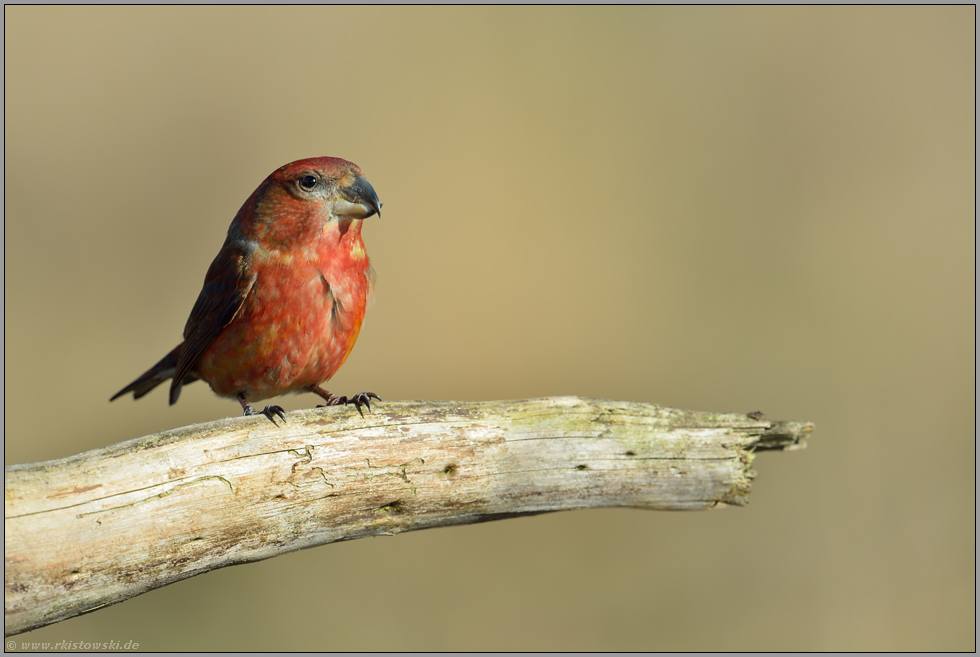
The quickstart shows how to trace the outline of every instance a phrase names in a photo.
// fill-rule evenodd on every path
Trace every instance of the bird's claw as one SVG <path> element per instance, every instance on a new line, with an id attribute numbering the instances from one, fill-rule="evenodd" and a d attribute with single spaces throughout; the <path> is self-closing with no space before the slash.
<path id="1" fill-rule="evenodd" d="M 278 424 L 275 419 L 276 415 L 285 423 L 286 421 L 283 407 L 276 405 L 268 405 L 261 411 L 256 411 L 251 405 L 247 405 L 244 409 L 243 415 L 246 416 L 258 415 L 260 414 L 266 416 L 271 421 L 278 426 Z"/>
<path id="2" fill-rule="evenodd" d="M 350 397 L 331 395 L 331 398 L 326 400 L 326 404 L 318 405 L 317 408 L 322 407 L 353 404 L 363 418 L 362 405 L 367 407 L 371 411 L 370 402 L 371 398 L 382 401 L 378 395 L 372 392 L 361 392 Z"/>
<path id="3" fill-rule="evenodd" d="M 367 407 L 369 411 L 371 410 L 370 401 L 373 398 L 379 401 L 382 401 L 380 397 L 374 393 L 370 392 L 360 392 L 344 402 L 345 404 L 354 404 L 361 416 L 363 417 L 363 412 L 361 409 L 361 404 Z"/>

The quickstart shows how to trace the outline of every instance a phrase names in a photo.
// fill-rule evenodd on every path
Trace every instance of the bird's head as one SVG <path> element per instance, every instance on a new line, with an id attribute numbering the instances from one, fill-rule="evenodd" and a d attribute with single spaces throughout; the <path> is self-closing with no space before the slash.
<path id="1" fill-rule="evenodd" d="M 243 206 L 233 222 L 245 236 L 276 247 L 295 246 L 314 241 L 332 220 L 342 235 L 352 223 L 380 213 L 382 205 L 373 187 L 363 176 L 361 169 L 354 163 L 336 157 L 319 157 L 295 161 L 281 167 L 267 177 Z"/>

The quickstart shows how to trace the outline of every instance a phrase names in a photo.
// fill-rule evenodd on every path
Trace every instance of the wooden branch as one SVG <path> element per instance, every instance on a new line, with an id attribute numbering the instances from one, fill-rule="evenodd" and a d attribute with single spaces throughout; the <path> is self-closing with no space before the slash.
<path id="1" fill-rule="evenodd" d="M 161 433 L 58 460 L 5 467 L 5 635 L 16 634 L 70 618 L 207 571 L 339 540 L 569 509 L 618 506 L 651 509 L 700 509 L 747 502 L 754 450 L 802 448 L 813 424 L 794 422 L 773 423 L 756 415 L 687 412 L 648 404 L 566 397 L 504 402 L 385 402 L 363 417 L 347 407 L 291 412 L 280 427 L 261 416 L 227 419 Z"/>

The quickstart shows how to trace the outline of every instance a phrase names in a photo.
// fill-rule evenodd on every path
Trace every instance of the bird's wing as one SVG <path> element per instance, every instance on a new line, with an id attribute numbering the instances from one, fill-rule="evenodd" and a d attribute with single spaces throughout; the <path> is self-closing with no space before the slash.
<path id="1" fill-rule="evenodd" d="M 170 390 L 170 404 L 174 404 L 179 394 L 182 380 L 221 331 L 234 319 L 241 309 L 257 278 L 249 265 L 255 244 L 244 241 L 233 241 L 225 244 L 209 268 L 200 294 L 192 310 L 184 331 L 185 340 L 177 363 Z"/>

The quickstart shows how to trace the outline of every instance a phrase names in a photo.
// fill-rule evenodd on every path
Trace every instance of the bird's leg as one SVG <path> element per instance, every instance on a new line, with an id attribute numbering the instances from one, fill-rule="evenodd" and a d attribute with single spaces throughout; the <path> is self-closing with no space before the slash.
<path id="1" fill-rule="evenodd" d="M 277 405 L 268 405 L 260 412 L 255 410 L 246 400 L 243 392 L 237 393 L 237 399 L 242 406 L 244 411 L 243 415 L 248 416 L 260 414 L 265 415 L 271 421 L 278 426 L 273 416 L 278 415 L 283 422 L 285 422 L 284 409 Z"/>
<path id="2" fill-rule="evenodd" d="M 354 404 L 359 413 L 363 416 L 363 412 L 361 406 L 366 406 L 370 411 L 370 402 L 371 398 L 381 401 L 381 398 L 376 394 L 372 392 L 363 392 L 355 394 L 349 398 L 346 396 L 339 396 L 324 389 L 319 386 L 314 385 L 309 388 L 310 391 L 322 397 L 326 403 L 318 406 L 319 407 Z"/>

